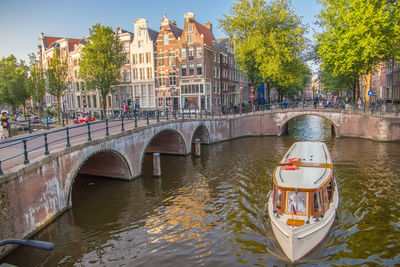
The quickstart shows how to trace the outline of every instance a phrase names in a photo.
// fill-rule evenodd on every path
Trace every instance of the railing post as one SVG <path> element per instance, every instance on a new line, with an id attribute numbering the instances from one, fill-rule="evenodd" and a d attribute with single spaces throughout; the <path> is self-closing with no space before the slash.
<path id="1" fill-rule="evenodd" d="M 1 164 L 1 159 L 0 162 L 0 175 L 4 175 L 4 172 L 2 171 Z"/>
<path id="2" fill-rule="evenodd" d="M 28 119 L 28 129 L 29 133 L 32 133 L 31 125 L 31 121 L 32 120 Z"/>
<path id="3" fill-rule="evenodd" d="M 173 115 L 175 120 L 177 120 L 177 110 L 174 110 L 174 114 Z"/>
<path id="4" fill-rule="evenodd" d="M 49 129 L 49 118 L 47 117 L 46 119 L 47 129 Z"/>
<path id="5" fill-rule="evenodd" d="M 197 115 L 196 108 L 195 109 L 195 119 L 197 119 Z"/>
<path id="6" fill-rule="evenodd" d="M 67 142 L 66 146 L 67 148 L 71 147 L 70 142 L 69 129 L 68 125 L 66 128 Z"/>
<path id="7" fill-rule="evenodd" d="M 24 151 L 24 162 L 25 166 L 27 164 L 29 164 L 28 156 L 27 145 L 27 140 L 24 139 L 23 141 Z"/>
<path id="8" fill-rule="evenodd" d="M 200 108 L 200 118 L 202 118 L 202 108 Z"/>
<path id="9" fill-rule="evenodd" d="M 109 128 L 108 123 L 108 119 L 107 117 L 105 121 L 106 125 L 106 136 L 109 136 Z"/>
<path id="10" fill-rule="evenodd" d="M 182 107 L 182 120 L 184 120 L 184 109 Z"/>
<path id="11" fill-rule="evenodd" d="M 44 143 L 45 147 L 45 153 L 43 154 L 48 155 L 49 155 L 48 144 L 47 137 L 47 133 L 44 133 L 44 137 L 45 145 Z"/>
<path id="12" fill-rule="evenodd" d="M 168 109 L 166 109 L 166 120 L 168 121 L 169 120 L 168 113 Z"/>
<path id="13" fill-rule="evenodd" d="M 137 122 L 137 115 L 135 112 L 134 117 L 134 127 L 138 127 Z"/>
<path id="14" fill-rule="evenodd" d="M 207 120 L 208 113 L 206 109 L 205 112 L 205 117 Z M 212 111 L 211 110 L 211 112 L 212 112 Z"/>
<path id="15" fill-rule="evenodd" d="M 87 123 L 88 129 L 88 141 L 92 141 L 91 137 L 90 128 L 90 122 Z"/>
<path id="16" fill-rule="evenodd" d="M 11 136 L 12 138 L 11 129 L 10 125 L 7 126 L 8 135 L 9 139 Z"/>
<path id="17" fill-rule="evenodd" d="M 189 119 L 191 119 L 191 109 L 189 107 Z"/>
<path id="18" fill-rule="evenodd" d="M 122 116 L 121 119 L 121 132 L 124 132 L 124 116 Z"/>
<path id="19" fill-rule="evenodd" d="M 157 122 L 160 122 L 159 117 L 159 111 L 157 108 L 156 112 L 156 116 Z"/>
<path id="20" fill-rule="evenodd" d="M 62 126 L 65 127 L 64 114 L 62 114 Z"/>
<path id="21" fill-rule="evenodd" d="M 148 126 L 149 122 L 149 113 L 150 112 L 146 111 L 146 123 Z"/>

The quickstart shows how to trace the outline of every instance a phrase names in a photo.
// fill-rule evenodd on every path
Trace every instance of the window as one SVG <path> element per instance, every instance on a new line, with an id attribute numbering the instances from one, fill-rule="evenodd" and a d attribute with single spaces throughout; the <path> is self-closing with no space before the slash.
<path id="1" fill-rule="evenodd" d="M 127 52 L 129 51 L 129 44 L 130 43 L 126 42 L 124 44 L 124 51 Z"/>
<path id="2" fill-rule="evenodd" d="M 168 34 L 164 34 L 163 37 L 163 44 L 165 45 L 169 44 L 169 35 Z"/>
<path id="3" fill-rule="evenodd" d="M 78 71 L 76 70 L 74 71 L 75 77 L 76 78 L 78 78 Z"/>
<path id="4" fill-rule="evenodd" d="M 193 76 L 194 74 L 194 64 L 189 64 L 189 76 Z"/>
<path id="5" fill-rule="evenodd" d="M 144 53 L 140 53 L 139 56 L 139 62 L 140 64 L 144 63 Z"/>
<path id="6" fill-rule="evenodd" d="M 79 109 L 81 106 L 80 96 L 77 96 L 77 103 Z"/>
<path id="7" fill-rule="evenodd" d="M 97 108 L 97 106 L 96 95 L 92 95 L 93 103 L 93 107 L 96 108 Z"/>
<path id="8" fill-rule="evenodd" d="M 183 48 L 181 50 L 181 59 L 186 59 L 186 50 L 187 49 Z"/>
<path id="9" fill-rule="evenodd" d="M 75 86 L 76 84 L 76 90 L 78 93 L 79 89 L 79 82 L 76 82 Z"/>
<path id="10" fill-rule="evenodd" d="M 140 79 L 145 79 L 145 73 L 144 68 L 140 68 Z"/>
<path id="11" fill-rule="evenodd" d="M 176 62 L 175 61 L 175 52 L 171 51 L 170 53 L 169 51 L 168 58 L 169 62 L 169 66 L 175 66 Z"/>
<path id="12" fill-rule="evenodd" d="M 193 30 L 193 25 L 192 24 L 188 24 L 187 26 L 187 30 L 188 32 L 192 32 Z"/>
<path id="13" fill-rule="evenodd" d="M 124 72 L 124 79 L 126 82 L 130 81 L 130 70 L 128 69 L 127 68 Z"/>
<path id="14" fill-rule="evenodd" d="M 143 41 L 138 41 L 138 46 L 139 48 L 143 47 Z M 139 30 L 139 32 L 140 32 L 140 31 Z M 140 37 L 140 34 L 139 35 Z"/>
<path id="15" fill-rule="evenodd" d="M 164 60 L 164 53 L 160 53 L 159 52 L 158 57 L 159 66 L 164 66 L 165 65 Z"/>
<path id="16" fill-rule="evenodd" d="M 163 72 L 159 72 L 159 85 L 160 87 L 164 87 L 166 84 L 165 77 L 165 73 Z"/>
<path id="17" fill-rule="evenodd" d="M 200 75 L 198 76 L 202 75 L 202 64 L 201 63 L 197 63 L 196 67 L 197 71 L 197 75 Z"/>
<path id="18" fill-rule="evenodd" d="M 151 63 L 151 54 L 152 53 L 148 52 L 146 54 L 146 63 Z"/>
<path id="19" fill-rule="evenodd" d="M 188 43 L 192 43 L 193 41 L 193 35 L 192 34 L 188 34 L 187 37 L 187 41 Z"/>
<path id="20" fill-rule="evenodd" d="M 281 201 L 282 193 L 280 189 L 275 187 L 274 196 L 274 200 L 275 206 L 277 209 L 281 209 Z"/>
<path id="21" fill-rule="evenodd" d="M 186 65 L 181 65 L 181 76 L 186 76 L 187 72 L 186 71 Z"/>
<path id="22" fill-rule="evenodd" d="M 158 107 L 163 107 L 164 106 L 164 102 L 162 97 L 158 97 Z"/>
<path id="23" fill-rule="evenodd" d="M 315 194 L 314 192 L 314 212 L 317 213 L 322 211 L 322 207 L 321 203 L 320 192 L 316 192 Z"/>
<path id="24" fill-rule="evenodd" d="M 91 104 L 90 97 L 88 94 L 87 98 L 88 108 L 91 108 Z"/>
<path id="25" fill-rule="evenodd" d="M 192 48 L 191 46 L 188 50 L 188 58 L 189 60 L 193 60 L 194 50 L 193 46 Z"/>
<path id="26" fill-rule="evenodd" d="M 169 74 L 169 86 L 177 85 L 176 84 L 176 72 L 174 71 L 170 71 Z"/>
<path id="27" fill-rule="evenodd" d="M 132 64 L 137 64 L 137 54 L 133 54 L 132 57 Z"/>
<path id="28" fill-rule="evenodd" d="M 197 58 L 201 58 L 202 56 L 202 50 L 201 46 L 197 46 L 196 49 L 196 56 Z"/>
<path id="29" fill-rule="evenodd" d="M 296 193 L 294 192 L 287 192 L 287 198 L 286 212 L 289 213 L 295 213 L 301 215 L 307 215 L 307 193 L 301 192 Z"/>
<path id="30" fill-rule="evenodd" d="M 153 72 L 151 67 L 149 68 L 147 68 L 147 77 L 148 79 L 152 79 L 153 77 Z"/>
<path id="31" fill-rule="evenodd" d="M 77 66 L 78 62 L 77 59 L 74 59 L 74 66 Z"/>

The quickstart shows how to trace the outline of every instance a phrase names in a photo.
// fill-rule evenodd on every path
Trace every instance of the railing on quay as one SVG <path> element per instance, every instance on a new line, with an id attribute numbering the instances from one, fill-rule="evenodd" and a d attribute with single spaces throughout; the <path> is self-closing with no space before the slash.
<path id="1" fill-rule="evenodd" d="M 306 109 L 329 110 L 344 110 L 350 112 L 357 112 L 382 115 L 390 115 L 397 116 L 400 112 L 399 108 L 392 105 L 372 105 L 367 109 L 362 105 L 358 105 L 354 103 L 315 103 L 311 101 L 291 102 L 285 102 L 262 105 L 254 105 L 252 109 L 250 105 L 228 108 L 222 108 L 218 113 L 211 110 L 197 109 L 191 109 L 171 110 L 167 109 L 135 112 L 134 113 L 120 114 L 104 120 L 82 123 L 70 127 L 68 126 L 53 130 L 47 130 L 41 133 L 32 133 L 26 134 L 20 137 L 15 137 L 0 143 L 0 175 L 4 175 L 2 165 L 14 160 L 18 161 L 15 166 L 22 163 L 26 164 L 30 164 L 30 158 L 34 158 L 44 155 L 49 155 L 51 150 L 53 151 L 62 147 L 70 148 L 72 143 L 91 141 L 95 138 L 100 138 L 108 136 L 112 133 L 124 132 L 128 128 L 136 128 L 140 126 L 144 126 L 162 121 L 177 120 L 208 119 L 235 117 L 257 112 L 269 112 L 290 109 L 301 110 Z"/>

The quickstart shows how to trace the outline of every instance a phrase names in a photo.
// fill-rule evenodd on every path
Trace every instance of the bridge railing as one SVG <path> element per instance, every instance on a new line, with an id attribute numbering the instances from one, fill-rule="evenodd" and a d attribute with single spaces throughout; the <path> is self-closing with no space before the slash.
<path id="1" fill-rule="evenodd" d="M 235 117 L 257 112 L 270 112 L 288 109 L 300 110 L 304 109 L 333 110 L 344 110 L 350 112 L 357 112 L 384 115 L 390 114 L 396 116 L 400 113 L 398 107 L 391 105 L 372 105 L 366 110 L 364 106 L 353 103 L 315 103 L 311 101 L 289 102 L 284 101 L 280 103 L 274 103 L 263 105 L 248 105 L 226 108 L 221 108 L 217 111 L 200 109 L 201 110 L 188 108 L 179 110 L 163 109 L 148 111 L 143 111 L 124 114 L 104 120 L 78 124 L 73 126 L 62 127 L 52 130 L 46 130 L 40 133 L 30 133 L 19 136 L 15 136 L 7 140 L 0 143 L 0 175 L 3 175 L 3 169 L 9 169 L 20 164 L 29 164 L 31 159 L 49 155 L 51 151 L 62 148 L 69 148 L 73 144 L 77 144 L 82 143 L 134 128 L 164 121 L 175 120 L 208 119 Z"/>

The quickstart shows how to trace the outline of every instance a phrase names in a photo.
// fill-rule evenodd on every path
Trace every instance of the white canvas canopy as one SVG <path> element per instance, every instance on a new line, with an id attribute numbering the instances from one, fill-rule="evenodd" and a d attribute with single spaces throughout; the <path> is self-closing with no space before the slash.
<path id="1" fill-rule="evenodd" d="M 276 184 L 281 187 L 292 188 L 313 189 L 318 188 L 328 180 L 333 173 L 331 156 L 325 144 L 321 142 L 298 142 L 293 144 L 283 157 L 279 163 L 280 166 L 277 167 L 274 174 Z M 294 170 L 285 170 L 283 165 L 288 164 L 288 160 L 294 158 L 299 159 L 300 163 L 294 163 L 295 166 L 299 166 L 299 168 Z"/>

